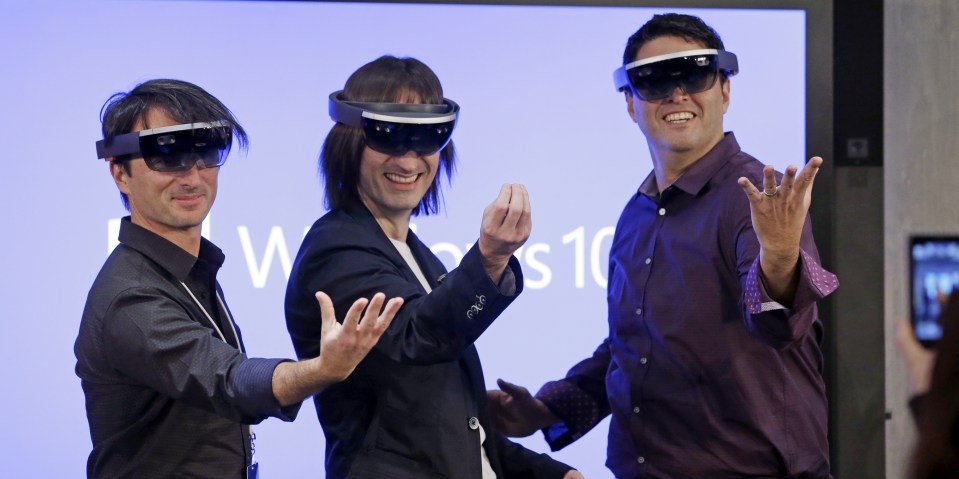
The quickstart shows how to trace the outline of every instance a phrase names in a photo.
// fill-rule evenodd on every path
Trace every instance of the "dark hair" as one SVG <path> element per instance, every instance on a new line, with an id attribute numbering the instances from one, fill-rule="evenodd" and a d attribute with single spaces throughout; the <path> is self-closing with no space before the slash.
<path id="1" fill-rule="evenodd" d="M 361 67 L 352 74 L 346 82 L 342 96 L 344 100 L 370 102 L 401 102 L 411 97 L 417 98 L 420 102 L 430 104 L 442 104 L 444 95 L 439 79 L 429 67 L 415 58 L 401 58 L 385 55 Z M 365 134 L 361 128 L 346 125 L 338 122 L 333 127 L 325 139 L 318 163 L 325 182 L 325 204 L 330 209 L 340 208 L 360 200 L 358 189 L 361 157 L 365 146 Z M 442 201 L 440 175 L 438 173 L 423 198 L 413 211 L 413 215 L 428 215 L 438 212 Z M 455 168 L 455 150 L 452 140 L 440 151 L 439 168 L 444 171 L 449 183 Z"/>
<path id="2" fill-rule="evenodd" d="M 103 138 L 109 143 L 115 136 L 131 132 L 137 124 L 147 126 L 147 117 L 152 110 L 164 111 L 173 120 L 184 123 L 223 121 L 229 124 L 240 147 L 245 150 L 248 144 L 247 134 L 227 107 L 215 97 L 196 85 L 185 81 L 169 79 L 155 79 L 141 83 L 128 92 L 115 93 L 105 102 L 100 113 Z M 115 159 L 129 173 L 129 154 Z M 126 195 L 121 192 L 121 200 L 128 211 L 129 205 Z"/>
<path id="3" fill-rule="evenodd" d="M 709 49 L 725 50 L 724 45 L 718 33 L 698 17 L 684 14 L 667 13 L 656 15 L 637 30 L 627 41 L 623 56 L 623 65 L 634 62 L 639 51 L 646 43 L 661 37 L 673 36 L 700 43 Z M 726 72 L 721 72 L 721 81 L 725 82 L 727 78 Z"/>

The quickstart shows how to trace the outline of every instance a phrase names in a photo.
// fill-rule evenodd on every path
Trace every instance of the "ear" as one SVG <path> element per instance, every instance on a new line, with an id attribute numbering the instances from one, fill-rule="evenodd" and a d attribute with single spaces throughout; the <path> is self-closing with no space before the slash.
<path id="1" fill-rule="evenodd" d="M 723 100 L 723 113 L 725 114 L 728 109 L 730 99 L 730 95 L 731 79 L 727 78 L 725 82 L 724 81 L 721 89 Z"/>
<path id="2" fill-rule="evenodd" d="M 114 159 L 108 157 L 110 172 L 120 192 L 128 195 L 130 194 L 129 179 L 130 176 L 127 172 L 125 167 L 120 163 L 112 160 Z"/>
<path id="3" fill-rule="evenodd" d="M 624 94 L 627 105 L 627 110 L 631 120 L 634 122 L 637 122 L 635 109 L 634 106 L 634 97 L 631 91 L 627 87 L 624 91 Z"/>

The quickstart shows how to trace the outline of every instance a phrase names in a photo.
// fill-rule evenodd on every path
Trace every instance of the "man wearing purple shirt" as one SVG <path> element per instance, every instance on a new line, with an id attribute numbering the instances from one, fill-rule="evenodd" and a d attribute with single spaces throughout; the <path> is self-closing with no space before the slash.
<path id="1" fill-rule="evenodd" d="M 801 171 L 791 165 L 782 176 L 741 150 L 732 132 L 723 131 L 723 116 L 730 102 L 730 77 L 739 71 L 735 55 L 725 50 L 718 33 L 695 16 L 668 14 L 655 16 L 628 39 L 623 66 L 615 74 L 617 86 L 624 93 L 628 112 L 646 137 L 654 168 L 622 211 L 610 252 L 608 295 L 609 335 L 591 356 L 573 367 L 563 380 L 549 382 L 533 397 L 524 388 L 500 381 L 501 391 L 490 391 L 500 429 L 513 435 L 528 435 L 541 428 L 554 451 L 578 439 L 607 415 L 612 414 L 606 464 L 618 478 L 828 478 L 827 410 L 820 347 L 823 331 L 815 303 L 839 286 L 835 276 L 820 266 L 808 216 L 813 180 L 823 160 L 814 156 Z"/>

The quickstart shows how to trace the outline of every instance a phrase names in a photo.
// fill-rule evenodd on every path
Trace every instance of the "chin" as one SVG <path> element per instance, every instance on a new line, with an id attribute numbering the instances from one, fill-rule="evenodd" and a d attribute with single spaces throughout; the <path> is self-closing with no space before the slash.
<path id="1" fill-rule="evenodd" d="M 670 151 L 677 153 L 684 153 L 694 150 L 694 145 L 690 142 L 670 142 L 668 146 Z"/>
<path id="2" fill-rule="evenodd" d="M 195 212 L 192 214 L 181 215 L 178 219 L 180 224 L 184 227 L 191 227 L 200 225 L 203 222 L 207 215 L 207 212 Z"/>
<path id="3" fill-rule="evenodd" d="M 416 208 L 419 204 L 419 202 L 414 202 L 416 203 L 410 203 L 400 204 L 394 205 L 394 210 L 399 211 L 406 211 L 411 212 L 416 209 Z"/>

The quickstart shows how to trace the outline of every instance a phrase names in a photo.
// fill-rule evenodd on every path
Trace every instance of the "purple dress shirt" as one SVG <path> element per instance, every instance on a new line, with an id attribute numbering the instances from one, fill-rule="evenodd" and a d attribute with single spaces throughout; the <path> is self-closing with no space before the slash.
<path id="1" fill-rule="evenodd" d="M 611 413 L 612 417 L 608 438 L 607 465 L 618 478 L 739 478 L 753 476 L 801 478 L 830 478 L 827 437 L 827 407 L 823 378 L 821 345 L 823 329 L 815 303 L 838 287 L 836 276 L 820 267 L 808 217 L 801 238 L 800 281 L 789 309 L 767 297 L 759 267 L 759 244 L 751 223 L 749 202 L 736 180 L 743 175 L 761 186 L 763 164 L 742 151 L 731 132 L 660 195 L 654 174 L 650 174 L 624 209 L 617 226 L 610 253 L 608 291 L 609 336 L 590 357 L 573 367 L 564 380 L 547 383 L 537 395 L 563 421 L 543 431 L 554 451 L 574 441 Z"/>

